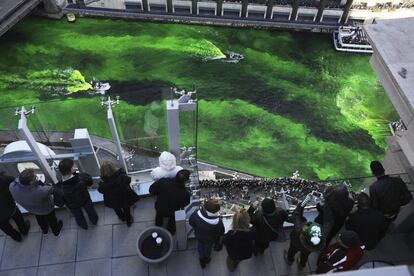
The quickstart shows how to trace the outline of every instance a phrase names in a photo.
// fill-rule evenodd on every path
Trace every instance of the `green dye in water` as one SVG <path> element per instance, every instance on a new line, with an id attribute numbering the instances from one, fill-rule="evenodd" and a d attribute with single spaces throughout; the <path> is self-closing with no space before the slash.
<path id="1" fill-rule="evenodd" d="M 116 108 L 116 116 L 123 140 L 140 146 L 166 149 L 165 107 L 159 94 L 147 95 L 153 103 L 139 103 L 146 90 L 157 91 L 170 86 L 188 90 L 196 86 L 199 98 L 198 157 L 202 160 L 262 176 L 273 177 L 288 176 L 298 169 L 302 177 L 314 179 L 334 179 L 368 175 L 369 161 L 382 158 L 386 147 L 387 123 L 398 118 L 368 63 L 369 56 L 338 53 L 333 50 L 330 36 L 323 35 L 256 30 L 168 24 L 158 24 L 115 20 L 79 19 L 75 24 L 28 17 L 0 39 L 0 90 L 3 106 L 13 106 L 42 101 L 32 127 L 47 130 L 70 131 L 74 128 L 87 127 L 92 134 L 110 136 L 104 113 L 99 107 L 99 99 L 85 93 L 91 88 L 87 81 L 94 77 L 111 83 L 114 92 L 122 92 L 121 99 L 128 99 Z M 190 130 L 191 118 L 183 118 L 182 139 L 184 145 L 191 145 L 194 138 Z M 243 54 L 246 58 L 238 63 L 227 63 L 214 58 L 222 58 L 227 50 Z M 77 92 L 58 97 L 49 91 Z M 13 124 L 8 121 L 0 123 L 3 129 L 13 129 Z M 8 118 L 9 108 L 0 109 L 0 115 Z M 57 116 L 48 116 L 52 111 Z"/>

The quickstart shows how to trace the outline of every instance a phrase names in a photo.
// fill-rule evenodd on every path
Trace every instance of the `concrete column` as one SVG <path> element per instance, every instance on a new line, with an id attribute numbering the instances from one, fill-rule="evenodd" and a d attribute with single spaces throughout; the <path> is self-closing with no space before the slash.
<path id="1" fill-rule="evenodd" d="M 148 12 L 149 10 L 148 0 L 142 0 L 142 3 L 144 12 Z"/>
<path id="2" fill-rule="evenodd" d="M 246 18 L 248 6 L 248 0 L 242 0 L 242 5 L 241 16 L 242 18 Z"/>
<path id="3" fill-rule="evenodd" d="M 167 13 L 173 13 L 173 4 L 172 0 L 167 0 Z"/>
<path id="4" fill-rule="evenodd" d="M 44 11 L 47 13 L 49 13 L 54 14 L 52 13 L 57 13 L 61 12 L 62 9 L 61 8 L 58 4 L 56 0 L 43 0 L 44 7 Z"/>
<path id="5" fill-rule="evenodd" d="M 266 4 L 267 4 L 266 15 L 266 19 L 271 19 L 272 15 L 273 8 L 274 2 L 274 0 L 268 0 Z"/>
<path id="6" fill-rule="evenodd" d="M 191 0 L 192 4 L 192 13 L 193 15 L 197 15 L 198 11 L 197 2 L 197 0 Z"/>
<path id="7" fill-rule="evenodd" d="M 176 231 L 177 249 L 180 250 L 186 250 L 187 248 L 187 240 L 186 217 L 186 212 L 183 210 L 179 210 L 175 212 L 176 227 Z"/>
<path id="8" fill-rule="evenodd" d="M 318 8 L 318 12 L 316 17 L 315 22 L 320 22 L 322 19 L 324 9 L 326 4 L 326 0 L 320 0 L 320 3 Z"/>
<path id="9" fill-rule="evenodd" d="M 223 0 L 216 0 L 217 4 L 217 9 L 216 14 L 217 12 L 216 16 L 222 16 L 223 6 Z"/>
<path id="10" fill-rule="evenodd" d="M 168 131 L 169 151 L 176 156 L 177 162 L 178 165 L 180 161 L 180 133 L 179 110 L 179 105 L 178 100 L 169 100 L 166 102 L 167 108 L 167 115 Z"/>
<path id="11" fill-rule="evenodd" d="M 297 0 L 293 0 L 292 3 L 292 11 L 290 19 L 290 21 L 296 21 L 296 19 L 298 11 L 299 5 L 299 1 Z"/>
<path id="12" fill-rule="evenodd" d="M 353 2 L 353 0 L 347 0 L 345 7 L 344 7 L 342 16 L 340 22 L 341 24 L 345 24 L 347 22 L 349 14 L 349 12 Z"/>

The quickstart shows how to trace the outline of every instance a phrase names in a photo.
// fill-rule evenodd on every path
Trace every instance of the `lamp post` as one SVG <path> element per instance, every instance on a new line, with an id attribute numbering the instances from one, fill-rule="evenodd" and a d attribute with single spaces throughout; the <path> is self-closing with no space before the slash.
<path id="1" fill-rule="evenodd" d="M 111 100 L 110 96 L 105 102 L 105 97 L 101 97 L 101 106 L 106 106 L 107 108 L 107 118 L 112 135 L 113 139 L 116 149 L 118 155 L 121 163 L 121 167 L 126 171 L 124 172 L 128 172 L 128 171 L 121 144 L 118 133 L 117 129 L 112 110 L 114 105 L 120 104 L 119 103 L 119 96 L 116 96 L 116 100 Z"/>
<path id="2" fill-rule="evenodd" d="M 20 116 L 20 119 L 18 123 L 18 128 L 19 132 L 24 138 L 31 150 L 34 155 L 35 155 L 36 159 L 39 163 L 40 168 L 45 175 L 45 177 L 49 180 L 54 184 L 58 182 L 57 180 L 55 171 L 51 168 L 45 157 L 42 153 L 33 135 L 27 126 L 27 117 L 32 114 L 34 114 L 36 109 L 34 104 L 28 112 L 23 105 L 21 109 L 16 108 L 15 113 L 16 116 Z"/>

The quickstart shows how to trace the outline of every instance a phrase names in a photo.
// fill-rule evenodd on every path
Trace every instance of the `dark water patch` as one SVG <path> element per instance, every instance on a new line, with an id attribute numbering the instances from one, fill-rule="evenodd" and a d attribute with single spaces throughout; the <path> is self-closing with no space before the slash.
<path id="1" fill-rule="evenodd" d="M 122 82 L 110 81 L 111 88 L 108 94 L 114 96 L 119 95 L 121 99 L 125 101 L 130 104 L 137 105 L 147 105 L 153 102 L 158 102 L 170 98 L 170 86 L 168 83 L 157 81 L 135 82 Z"/>

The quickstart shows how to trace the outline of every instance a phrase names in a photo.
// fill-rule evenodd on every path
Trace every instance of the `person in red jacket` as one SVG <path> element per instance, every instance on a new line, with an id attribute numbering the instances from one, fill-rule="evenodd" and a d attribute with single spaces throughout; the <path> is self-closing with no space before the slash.
<path id="1" fill-rule="evenodd" d="M 340 233 L 338 237 L 338 242 L 331 245 L 324 250 L 320 255 L 318 259 L 318 264 L 317 268 L 316 273 L 320 274 L 351 270 L 361 259 L 363 255 L 364 251 L 363 252 L 364 246 L 361 246 L 361 242 L 357 233 L 353 231 L 345 231 Z"/>

